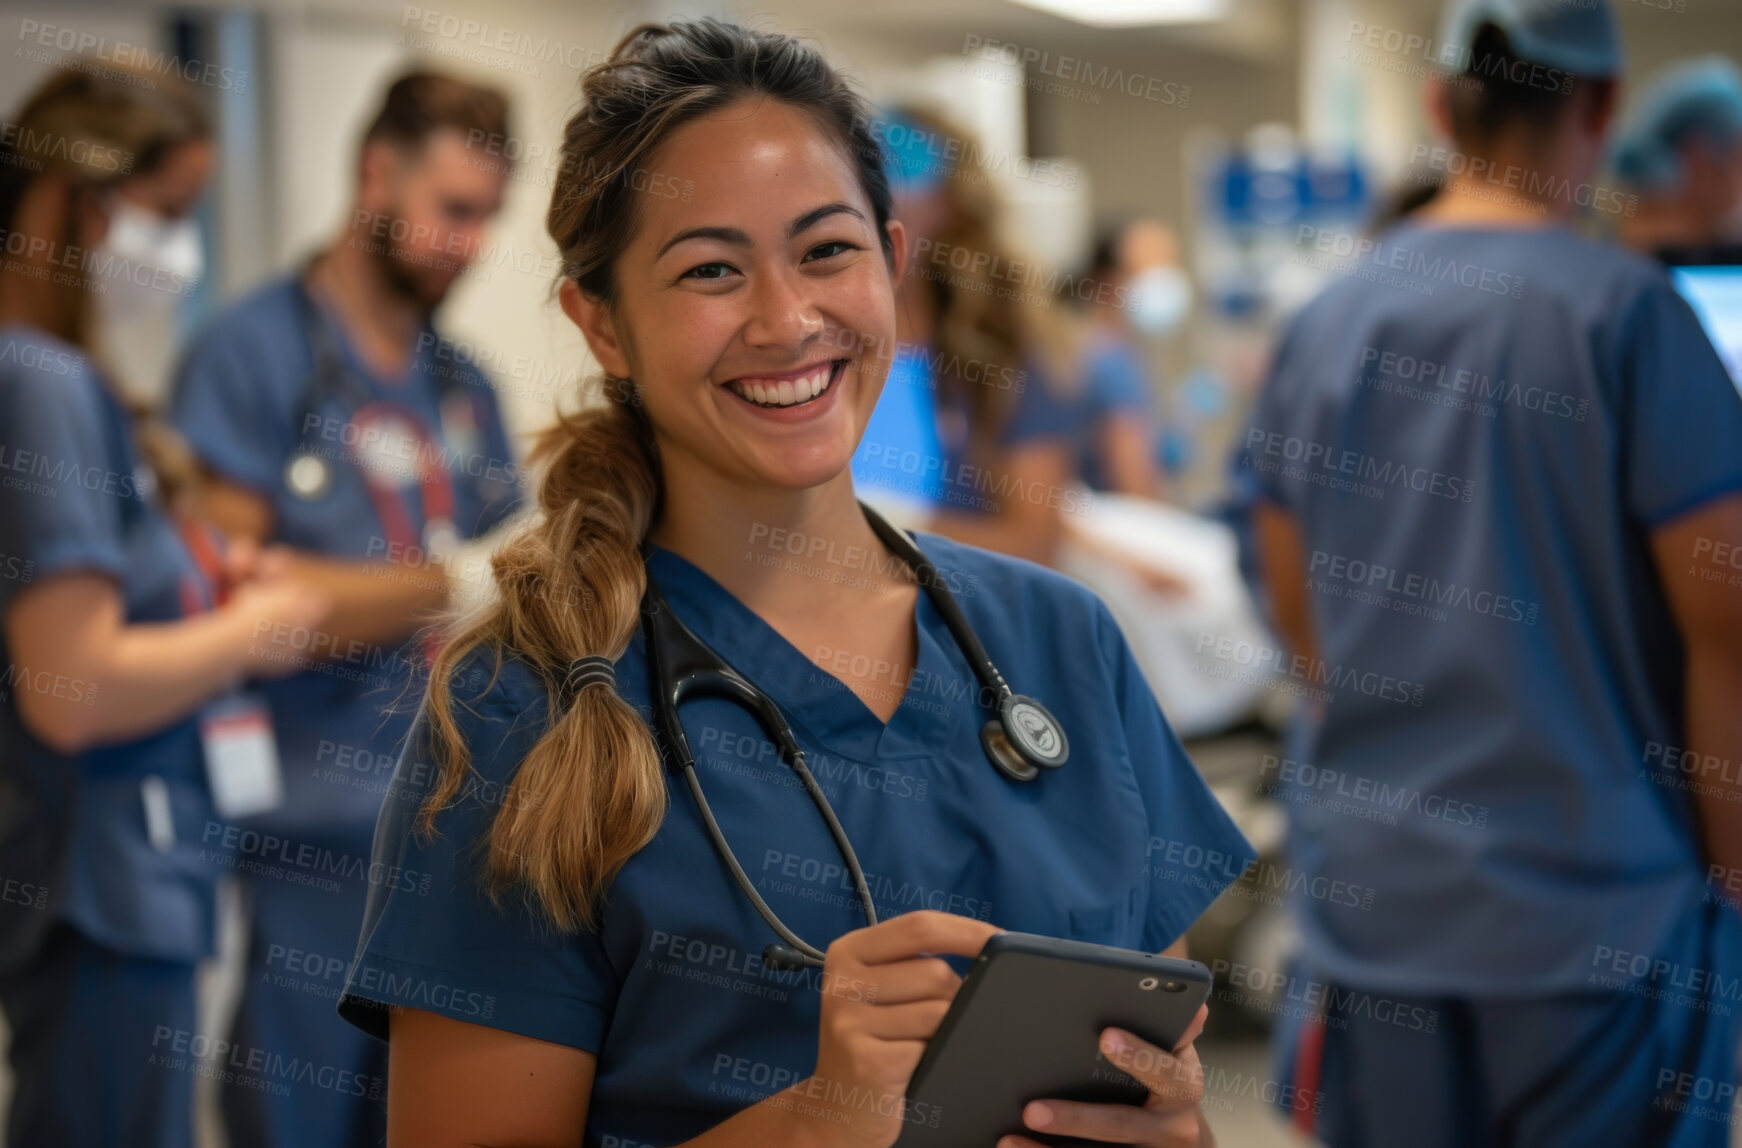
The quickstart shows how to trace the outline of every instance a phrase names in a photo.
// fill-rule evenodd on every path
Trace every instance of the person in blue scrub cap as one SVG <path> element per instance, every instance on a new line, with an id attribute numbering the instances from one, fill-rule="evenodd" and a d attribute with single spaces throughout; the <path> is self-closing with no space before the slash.
<path id="1" fill-rule="evenodd" d="M 890 1145 L 903 1128 L 903 1091 L 960 982 L 954 968 L 1003 928 L 1176 954 L 1191 923 L 1253 854 L 1180 748 L 1105 606 L 1079 585 L 1034 565 L 926 533 L 905 537 L 857 503 L 850 461 L 889 370 L 907 233 L 895 218 L 868 109 L 814 48 L 781 34 L 704 20 L 638 27 L 583 79 L 584 105 L 569 122 L 548 227 L 562 258 L 561 304 L 607 375 L 606 402 L 565 419 L 540 442 L 539 513 L 496 552 L 498 599 L 447 637 L 380 821 L 374 863 L 401 876 L 374 889 L 340 1012 L 390 1044 L 389 1144 Z M 1101 1143 L 1208 1145 L 1194 1048 L 1116 1053 L 1157 1090 L 1141 1107 L 1034 1100 L 1023 1113 L 1027 1127 Z M 988 661 L 1024 696 L 1028 745 L 1057 768 L 987 754 Z M 771 703 L 769 726 L 727 696 L 692 696 L 672 725 L 667 686 L 700 664 L 734 666 L 743 699 Z M 765 731 L 788 731 L 863 870 L 861 886 L 813 796 Z M 698 189 L 691 199 L 650 194 L 643 171 Z M 751 892 L 798 938 L 782 947 Z M 734 876 L 712 826 L 742 867 Z"/>
<path id="2" fill-rule="evenodd" d="M 1734 1085 L 1742 1030 L 1742 910 L 1742 602 L 1729 561 L 1742 536 L 1742 402 L 1692 312 L 1653 261 L 1581 238 L 1567 226 L 1605 155 L 1622 53 L 1609 4 L 1526 0 L 1461 0 L 1449 8 L 1442 46 L 1452 72 L 1429 86 L 1432 115 L 1466 160 L 1431 202 L 1391 231 L 1288 325 L 1244 438 L 1241 463 L 1261 489 L 1256 540 L 1274 620 L 1290 651 L 1283 672 L 1323 686 L 1286 753 L 1267 768 L 1266 785 L 1289 811 L 1292 860 L 1307 881 L 1358 881 L 1374 889 L 1371 911 L 1350 913 L 1304 896 L 1293 906 L 1304 938 L 1288 991 L 1319 1006 L 1277 1026 L 1281 1079 L 1323 1095 L 1318 1116 L 1295 1109 L 1295 1123 L 1333 1148 L 1457 1145 L 1720 1148 L 1730 1142 L 1729 1106 L 1702 1102 Z"/>
<path id="3" fill-rule="evenodd" d="M 95 348 L 100 294 L 112 305 L 145 291 L 169 294 L 167 310 L 194 288 L 184 252 L 198 241 L 191 219 L 214 160 L 209 125 L 198 99 L 172 77 L 86 59 L 53 73 L 8 120 L 0 155 L 0 471 L 0 921 L 0 1004 L 9 1033 L 11 1084 L 4 1142 L 13 1146 L 193 1148 L 193 1086 L 205 1040 L 196 1021 L 196 966 L 214 954 L 218 868 L 206 857 L 201 838 L 220 804 L 268 799 L 275 779 L 254 756 L 265 730 L 243 682 L 284 672 L 271 633 L 319 625 L 328 602 L 250 547 L 225 550 L 185 518 L 191 474 L 165 429 L 130 411 L 107 363 L 129 347 Z"/>
<path id="4" fill-rule="evenodd" d="M 1633 211 L 1621 219 L 1620 237 L 1628 246 L 1673 262 L 1742 262 L 1742 72 L 1732 60 L 1722 56 L 1707 56 L 1674 64 L 1655 80 L 1621 131 L 1613 161 L 1619 179 L 1638 197 Z"/>
<path id="5" fill-rule="evenodd" d="M 411 72 L 391 84 L 358 149 L 353 207 L 346 229 L 304 265 L 265 284 L 211 320 L 196 337 L 180 369 L 172 416 L 208 475 L 205 512 L 227 536 L 283 549 L 295 573 L 331 594 L 335 610 L 322 628 L 288 634 L 295 672 L 267 692 L 286 784 L 283 802 L 258 816 L 214 820 L 206 839 L 248 893 L 246 976 L 229 1041 L 234 1061 L 218 1092 L 230 1143 L 268 1148 L 372 1148 L 382 1140 L 385 1063 L 380 1048 L 331 1014 L 370 887 L 394 877 L 367 865 L 371 836 L 401 741 L 410 723 L 409 681 L 425 650 L 412 637 L 457 589 L 481 585 L 483 562 L 456 549 L 506 518 L 518 506 L 518 471 L 493 390 L 471 351 L 436 333 L 431 315 L 483 246 L 484 230 L 499 209 L 516 141 L 508 135 L 506 98 L 495 91 L 434 72 Z M 282 1079 L 249 1064 L 311 1064 L 313 1077 Z"/>

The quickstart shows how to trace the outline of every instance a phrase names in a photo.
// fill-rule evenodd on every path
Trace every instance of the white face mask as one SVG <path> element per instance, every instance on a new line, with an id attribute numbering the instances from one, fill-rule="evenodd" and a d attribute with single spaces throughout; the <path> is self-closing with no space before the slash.
<path id="1" fill-rule="evenodd" d="M 1183 324 L 1190 311 L 1193 295 L 1192 283 L 1176 264 L 1148 268 L 1131 277 L 1126 284 L 1132 324 L 1144 334 L 1158 336 L 1171 334 Z"/>
<path id="2" fill-rule="evenodd" d="M 168 397 L 175 340 L 174 318 L 178 307 L 193 291 L 205 268 L 198 226 L 191 218 L 172 221 L 116 195 L 111 200 L 110 227 L 88 268 L 96 289 L 93 302 L 98 337 L 116 384 L 131 402 L 159 409 Z"/>
<path id="3" fill-rule="evenodd" d="M 172 221 L 116 195 L 112 207 L 108 230 L 93 267 L 102 311 L 112 317 L 128 319 L 146 315 L 169 316 L 191 294 L 205 268 L 198 226 L 191 217 Z"/>

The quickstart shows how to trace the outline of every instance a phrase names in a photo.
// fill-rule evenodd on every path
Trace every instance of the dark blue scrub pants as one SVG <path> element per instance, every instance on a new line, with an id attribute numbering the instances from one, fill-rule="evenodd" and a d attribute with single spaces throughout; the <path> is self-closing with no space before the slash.
<path id="1" fill-rule="evenodd" d="M 338 892 L 263 876 L 247 876 L 251 920 L 241 999 L 229 1039 L 236 1047 L 280 1065 L 294 1057 L 298 1071 L 276 1077 L 286 1088 L 220 1087 L 220 1105 L 230 1145 L 240 1148 L 380 1148 L 385 1139 L 386 1046 L 340 1019 L 336 1009 L 346 970 L 356 950 L 368 886 L 366 881 L 341 877 Z M 327 845 L 348 857 L 369 858 L 369 844 L 352 841 Z"/>
<path id="2" fill-rule="evenodd" d="M 19 973 L 0 980 L 0 1002 L 12 1033 L 9 1059 L 14 1078 L 5 1142 L 14 1148 L 115 1148 L 191 1148 L 195 1023 L 195 965 L 130 957 L 95 944 L 68 924 L 53 928 L 33 962 Z"/>
<path id="3" fill-rule="evenodd" d="M 1603 991 L 1547 998 L 1485 999 L 1402 995 L 1332 984 L 1319 1019 L 1284 1019 L 1274 1032 L 1279 1084 L 1294 1085 L 1288 1119 L 1334 1148 L 1726 1148 L 1742 1110 L 1736 1105 L 1742 1000 L 1670 987 L 1671 1001 L 1631 992 Z M 1722 974 L 1732 986 L 1742 973 L 1742 924 L 1717 916 L 1734 911 L 1709 902 L 1681 931 L 1684 967 Z M 1316 1088 L 1316 1105 L 1298 1091 Z"/>

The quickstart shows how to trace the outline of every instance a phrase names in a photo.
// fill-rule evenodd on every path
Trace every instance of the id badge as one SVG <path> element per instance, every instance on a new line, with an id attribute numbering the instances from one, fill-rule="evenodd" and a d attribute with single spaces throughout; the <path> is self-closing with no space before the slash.
<path id="1" fill-rule="evenodd" d="M 224 819 L 244 818 L 276 808 L 283 801 L 283 780 L 268 708 L 259 698 L 238 694 L 207 707 L 201 718 L 201 734 L 210 789 L 216 812 Z"/>

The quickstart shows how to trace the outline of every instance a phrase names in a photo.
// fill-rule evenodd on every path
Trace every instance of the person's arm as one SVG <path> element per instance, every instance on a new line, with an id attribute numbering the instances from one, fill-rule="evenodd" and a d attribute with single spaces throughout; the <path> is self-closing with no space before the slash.
<path id="1" fill-rule="evenodd" d="M 177 622 L 128 625 L 119 588 L 108 574 L 69 571 L 28 587 L 11 599 L 4 617 L 6 644 L 16 665 L 29 669 L 17 682 L 18 713 L 29 732 L 58 752 L 71 755 L 94 746 L 140 737 L 178 721 L 249 672 L 264 675 L 294 667 L 273 658 L 272 635 L 279 627 L 317 624 L 326 608 L 322 594 L 289 582 L 244 583 L 221 609 Z"/>
<path id="2" fill-rule="evenodd" d="M 978 515 L 944 508 L 934 515 L 927 529 L 963 542 L 1047 565 L 1055 564 L 1058 546 L 1065 532 L 1060 507 L 1076 495 L 1067 487 L 1072 475 L 1069 447 L 1063 440 L 1040 437 L 1009 447 L 995 466 L 987 469 L 992 479 L 986 492 L 964 484 L 961 493 L 998 502 L 997 511 Z"/>
<path id="3" fill-rule="evenodd" d="M 686 1148 L 888 1148 L 901 1129 L 899 1098 L 961 981 L 937 953 L 974 957 L 998 929 L 982 921 L 922 909 L 844 935 L 829 946 L 818 983 L 822 998 L 816 1070 L 810 1078 L 761 1100 L 684 1144 Z M 569 1148 L 580 1141 L 589 1109 L 597 1057 L 581 1050 L 410 1009 L 398 1009 L 391 1016 L 388 1082 L 388 1148 Z M 840 1095 L 876 1097 L 877 1105 L 842 1107 L 830 1099 Z"/>
<path id="4" fill-rule="evenodd" d="M 391 562 L 341 559 L 293 549 L 275 548 L 285 554 L 290 575 L 322 591 L 333 601 L 332 611 L 323 626 L 322 650 L 343 649 L 351 642 L 385 645 L 397 644 L 426 624 L 448 601 L 449 579 L 436 562 L 416 567 Z M 208 472 L 201 497 L 202 514 L 227 536 L 266 545 L 275 526 L 271 503 L 258 491 Z"/>
<path id="5" fill-rule="evenodd" d="M 1147 418 L 1138 411 L 1117 409 L 1107 413 L 1097 423 L 1096 438 L 1106 477 L 1113 492 L 1161 500 L 1166 492 L 1166 483 L 1151 451 L 1151 431 Z"/>
<path id="6" fill-rule="evenodd" d="M 1258 564 L 1271 615 L 1271 624 L 1294 655 L 1317 660 L 1318 652 L 1307 595 L 1308 574 L 1303 537 L 1299 525 L 1289 511 L 1269 499 L 1260 498 L 1253 507 L 1253 520 Z"/>
<path id="7" fill-rule="evenodd" d="M 1742 554 L 1742 494 L 1730 494 L 1663 523 L 1651 534 L 1652 557 L 1683 642 L 1685 663 L 1685 746 L 1677 747 L 1729 766 L 1699 773 L 1694 802 L 1710 878 L 1730 902 L 1742 911 L 1742 902 L 1734 891 L 1742 885 L 1742 783 L 1735 779 L 1742 764 L 1742 616 L 1742 574 L 1724 556 Z"/>

